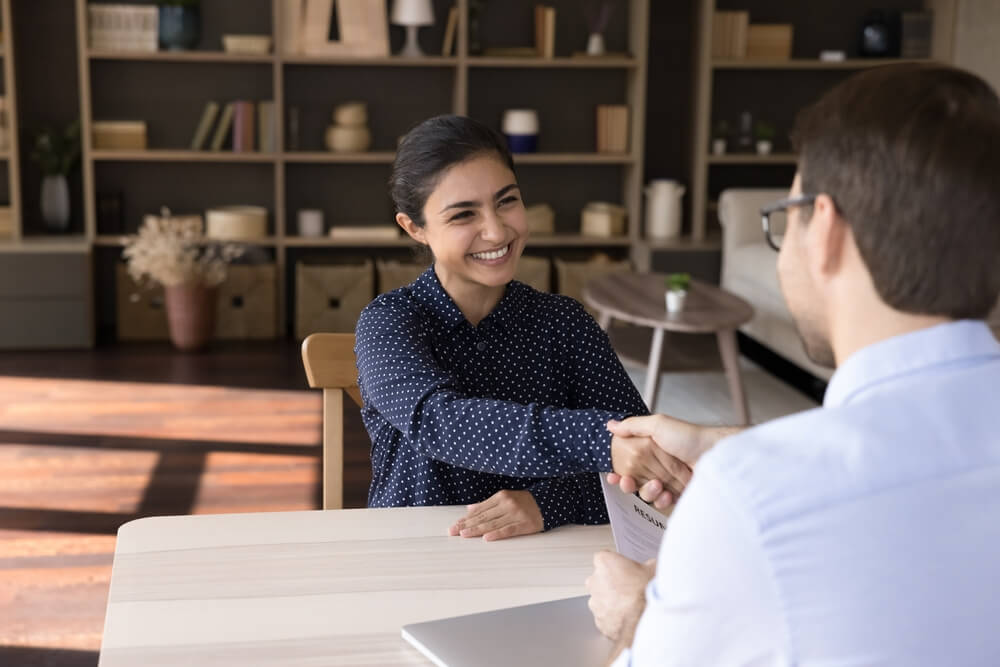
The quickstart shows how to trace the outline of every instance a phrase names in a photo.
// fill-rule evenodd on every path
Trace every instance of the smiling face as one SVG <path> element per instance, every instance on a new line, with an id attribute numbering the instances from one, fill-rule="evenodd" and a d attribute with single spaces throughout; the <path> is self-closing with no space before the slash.
<path id="1" fill-rule="evenodd" d="M 472 158 L 447 169 L 429 196 L 423 210 L 425 225 L 419 228 L 406 214 L 397 214 L 397 221 L 416 240 L 429 246 L 434 256 L 437 275 L 446 291 L 482 288 L 502 288 L 513 279 L 527 236 L 525 211 L 514 174 L 497 156 L 486 154 Z"/>

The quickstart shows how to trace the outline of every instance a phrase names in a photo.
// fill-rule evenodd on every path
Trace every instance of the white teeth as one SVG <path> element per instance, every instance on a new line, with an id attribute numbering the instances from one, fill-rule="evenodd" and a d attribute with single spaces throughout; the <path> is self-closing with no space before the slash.
<path id="1" fill-rule="evenodd" d="M 471 254 L 474 258 L 482 260 L 493 260 L 498 259 L 504 256 L 509 252 L 510 246 L 508 245 L 496 251 Z"/>

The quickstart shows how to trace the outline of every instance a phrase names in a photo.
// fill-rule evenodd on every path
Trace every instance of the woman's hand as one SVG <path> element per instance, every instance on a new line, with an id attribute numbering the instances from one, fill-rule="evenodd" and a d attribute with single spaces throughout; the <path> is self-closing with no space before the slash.
<path id="1" fill-rule="evenodd" d="M 466 506 L 467 514 L 448 529 L 451 536 L 474 537 L 482 536 L 486 542 L 539 532 L 543 531 L 544 523 L 539 507 L 529 491 L 502 490 L 482 502 Z"/>

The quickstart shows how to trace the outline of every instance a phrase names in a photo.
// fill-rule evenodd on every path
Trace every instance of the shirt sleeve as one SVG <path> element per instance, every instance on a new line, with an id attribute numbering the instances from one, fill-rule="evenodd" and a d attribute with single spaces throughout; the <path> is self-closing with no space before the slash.
<path id="1" fill-rule="evenodd" d="M 726 489 L 730 487 L 706 457 L 700 462 L 693 479 L 672 515 L 660 551 L 656 574 L 646 590 L 646 610 L 640 620 L 631 649 L 615 665 L 651 666 L 694 665 L 782 665 L 787 644 L 785 627 L 775 583 L 760 542 L 757 524 L 744 509 L 746 503 L 735 502 Z"/>
<path id="2" fill-rule="evenodd" d="M 608 522 L 607 510 L 597 473 L 583 473 L 569 477 L 540 479 L 534 482 L 528 488 L 538 505 L 543 517 L 545 531 L 570 523 L 589 525 L 603 524 Z"/>
<path id="3" fill-rule="evenodd" d="M 640 393 L 629 377 L 611 344 L 609 337 L 579 302 L 566 298 L 570 303 L 574 321 L 573 329 L 564 333 L 572 341 L 567 347 L 570 352 L 568 370 L 571 375 L 568 383 L 573 391 L 573 408 L 597 408 L 626 413 L 630 416 L 643 416 L 650 413 Z"/>
<path id="4" fill-rule="evenodd" d="M 517 477 L 557 477 L 586 472 L 611 471 L 610 436 L 605 427 L 607 420 L 627 417 L 627 412 L 602 409 L 569 409 L 466 396 L 459 389 L 458 382 L 439 366 L 424 335 L 419 315 L 408 308 L 375 302 L 363 311 L 357 326 L 356 354 L 360 385 L 365 403 L 379 412 L 390 424 L 405 435 L 409 444 L 421 454 L 462 468 Z"/>

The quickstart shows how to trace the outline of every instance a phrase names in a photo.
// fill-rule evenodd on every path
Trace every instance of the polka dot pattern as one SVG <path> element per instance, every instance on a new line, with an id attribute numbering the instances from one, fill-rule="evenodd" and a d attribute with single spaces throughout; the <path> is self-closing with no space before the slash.
<path id="1" fill-rule="evenodd" d="M 529 490 L 541 509 L 546 530 L 567 523 L 604 523 L 608 519 L 596 471 L 610 471 L 610 436 L 605 427 L 607 420 L 648 413 L 604 333 L 578 302 L 567 297 L 542 293 L 516 281 L 510 283 L 499 305 L 474 328 L 440 285 L 432 266 L 411 285 L 377 297 L 361 314 L 356 331 L 356 351 L 363 404 L 362 417 L 372 440 L 373 479 L 368 502 L 373 507 L 464 504 L 482 501 L 502 489 Z"/>

